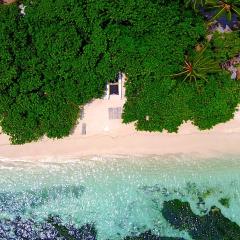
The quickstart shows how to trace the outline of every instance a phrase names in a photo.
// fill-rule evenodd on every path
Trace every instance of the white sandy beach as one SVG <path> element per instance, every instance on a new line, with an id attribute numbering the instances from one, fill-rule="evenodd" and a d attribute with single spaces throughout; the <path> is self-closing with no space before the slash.
<path id="1" fill-rule="evenodd" d="M 5 158 L 52 158 L 71 157 L 91 155 L 99 155 L 124 154 L 128 155 L 149 154 L 155 154 L 159 155 L 166 154 L 185 153 L 190 154 L 194 153 L 203 155 L 227 153 L 236 154 L 240 154 L 240 112 L 236 112 L 234 119 L 226 123 L 215 126 L 212 130 L 206 131 L 200 131 L 190 123 L 184 123 L 180 128 L 179 133 L 158 133 L 140 132 L 136 131 L 133 124 L 122 124 L 120 119 L 109 119 L 108 112 L 108 108 L 122 107 L 124 103 L 125 99 L 120 99 L 118 95 L 113 95 L 109 100 L 101 99 L 97 99 L 85 106 L 84 113 L 84 118 L 80 120 L 72 135 L 63 139 L 57 140 L 53 140 L 45 138 L 40 141 L 23 145 L 10 145 L 9 136 L 2 134 L 0 136 L 0 157 Z M 82 135 L 82 124 L 86 122 L 86 135 Z"/>

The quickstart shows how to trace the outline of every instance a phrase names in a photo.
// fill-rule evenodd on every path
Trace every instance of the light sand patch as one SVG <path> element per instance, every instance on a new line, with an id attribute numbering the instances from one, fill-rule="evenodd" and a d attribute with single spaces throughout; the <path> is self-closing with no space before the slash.
<path id="1" fill-rule="evenodd" d="M 240 154 L 240 112 L 237 111 L 234 119 L 226 123 L 219 124 L 212 129 L 207 131 L 200 131 L 189 122 L 182 124 L 178 133 L 169 133 L 165 132 L 161 133 L 157 132 L 153 133 L 136 131 L 134 124 L 122 124 L 122 119 L 113 119 L 109 118 L 109 108 L 122 108 L 126 99 L 121 99 L 118 95 L 113 95 L 110 100 L 104 99 L 97 99 L 85 106 L 84 111 L 84 116 L 80 119 L 72 135 L 60 140 L 53 140 L 45 138 L 38 142 L 17 146 L 10 145 L 8 135 L 0 134 L 0 157 L 15 158 L 43 158 L 48 157 L 53 159 L 70 156 L 102 155 L 121 154 L 130 155 L 143 154 L 154 154 L 158 155 L 167 154 L 185 153 L 190 154 L 194 153 L 199 154 L 212 154 L 233 153 Z"/>
<path id="2" fill-rule="evenodd" d="M 16 0 L 3 0 L 3 4 L 7 4 L 5 5 L 11 4 L 16 2 Z"/>

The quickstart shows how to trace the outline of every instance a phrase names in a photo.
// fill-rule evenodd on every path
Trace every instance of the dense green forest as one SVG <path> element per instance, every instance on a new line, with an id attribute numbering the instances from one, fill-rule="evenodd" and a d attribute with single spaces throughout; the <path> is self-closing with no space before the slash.
<path id="1" fill-rule="evenodd" d="M 114 78 L 117 72 L 121 71 L 127 73 L 126 93 L 127 101 L 124 108 L 123 119 L 125 123 L 136 121 L 136 126 L 138 130 L 161 131 L 165 129 L 170 132 L 177 131 L 180 124 L 185 121 L 190 120 L 201 129 L 208 129 L 218 123 L 227 121 L 232 118 L 240 99 L 239 83 L 230 79 L 230 74 L 221 70 L 220 63 L 240 52 L 239 32 L 235 33 L 226 39 L 216 36 L 211 43 L 206 43 L 207 25 L 202 16 L 180 0 L 90 0 L 24 0 L 26 16 L 21 15 L 18 7 L 18 3 L 10 5 L 0 5 L 0 124 L 3 132 L 9 135 L 13 144 L 20 144 L 37 140 L 45 135 L 51 138 L 59 138 L 69 135 L 77 121 L 80 107 L 94 98 L 98 98 L 103 95 L 106 82 Z M 185 64 L 194 63 L 196 68 L 191 73 L 186 70 Z M 195 49 L 198 42 L 204 46 L 199 53 Z M 231 48 L 232 41 L 237 42 Z M 182 74 L 183 69 L 187 71 Z"/>

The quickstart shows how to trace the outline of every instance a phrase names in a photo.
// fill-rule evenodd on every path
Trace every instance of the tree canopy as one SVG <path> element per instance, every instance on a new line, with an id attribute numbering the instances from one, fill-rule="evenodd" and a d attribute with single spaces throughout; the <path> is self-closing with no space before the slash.
<path id="1" fill-rule="evenodd" d="M 1 6 L 0 11 L 1 30 L 0 40 L 1 44 L 0 49 L 0 107 L 1 125 L 4 132 L 10 135 L 12 143 L 23 143 L 38 139 L 44 135 L 54 138 L 58 138 L 69 135 L 78 117 L 80 105 L 84 104 L 94 98 L 100 97 L 103 93 L 106 82 L 111 74 L 102 71 L 103 66 L 99 64 L 106 50 L 106 43 L 101 28 L 91 22 L 86 15 L 87 10 L 83 11 L 84 7 L 84 1 L 51 1 L 26 1 L 26 16 L 20 16 L 17 5 Z"/>
<path id="2" fill-rule="evenodd" d="M 77 120 L 79 113 L 79 106 L 103 95 L 106 82 L 114 78 L 117 71 L 124 71 L 128 76 L 126 91 L 127 101 L 124 108 L 123 122 L 137 121 L 137 128 L 152 131 L 161 131 L 165 128 L 169 131 L 177 131 L 179 125 L 184 121 L 190 119 L 202 129 L 209 128 L 218 122 L 225 121 L 231 118 L 238 102 L 238 85 L 234 82 L 230 82 L 228 76 L 223 74 L 212 74 L 200 94 L 192 84 L 184 83 L 169 76 L 180 71 L 186 55 L 193 50 L 198 41 L 202 41 L 206 33 L 203 19 L 191 10 L 185 9 L 181 0 L 127 0 L 112 1 L 108 0 L 93 0 L 89 1 L 81 0 L 24 0 L 26 16 L 21 16 L 17 4 L 0 6 L 0 80 L 0 123 L 3 132 L 9 135 L 13 144 L 20 144 L 37 140 L 45 135 L 52 138 L 59 138 L 69 135 Z M 146 122 L 146 114 L 151 118 Z M 219 108 L 221 113 L 219 117 Z"/>

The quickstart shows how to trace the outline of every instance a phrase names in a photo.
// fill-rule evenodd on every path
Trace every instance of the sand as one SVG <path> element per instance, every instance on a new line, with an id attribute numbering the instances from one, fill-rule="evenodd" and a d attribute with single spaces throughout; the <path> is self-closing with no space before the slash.
<path id="1" fill-rule="evenodd" d="M 79 119 L 78 123 L 72 135 L 63 139 L 57 140 L 52 140 L 45 137 L 40 141 L 23 145 L 11 145 L 8 136 L 3 134 L 0 135 L 0 158 L 20 158 L 24 159 L 29 158 L 41 159 L 46 158 L 52 158 L 75 157 L 91 155 L 110 155 L 114 154 L 135 155 L 151 154 L 156 155 L 181 153 L 206 155 L 213 154 L 222 154 L 227 153 L 240 154 L 240 112 L 237 111 L 233 120 L 216 126 L 212 130 L 200 131 L 189 122 L 182 124 L 178 133 L 159 133 L 139 132 L 135 130 L 134 124 L 122 124 L 122 119 L 109 119 L 108 108 L 122 107 L 126 99 L 121 99 L 116 95 L 112 95 L 109 100 L 105 99 L 97 99 L 85 106 L 83 119 Z M 82 124 L 86 123 L 86 135 L 82 135 Z"/>
<path id="2" fill-rule="evenodd" d="M 6 4 L 11 4 L 17 1 L 15 0 L 3 0 L 3 3 Z"/>

